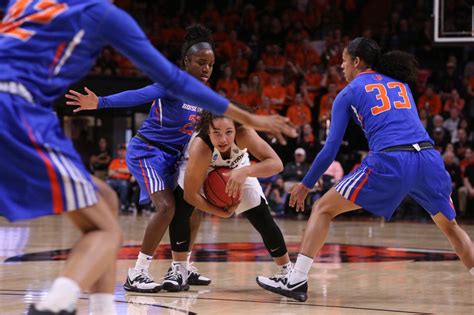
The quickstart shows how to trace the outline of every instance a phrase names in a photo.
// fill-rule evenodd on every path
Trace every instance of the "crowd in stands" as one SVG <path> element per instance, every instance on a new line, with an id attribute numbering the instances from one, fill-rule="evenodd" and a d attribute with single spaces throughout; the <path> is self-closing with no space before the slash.
<path id="1" fill-rule="evenodd" d="M 375 1 L 349 0 L 291 0 L 287 1 L 265 0 L 177 1 L 153 0 L 116 0 L 116 4 L 131 13 L 145 31 L 152 42 L 167 58 L 180 64 L 181 48 L 186 26 L 199 22 L 211 29 L 216 43 L 216 63 L 210 86 L 220 93 L 255 108 L 257 114 L 262 115 L 277 113 L 287 116 L 299 131 L 299 136 L 284 147 L 269 139 L 285 164 L 285 169 L 281 175 L 263 182 L 269 200 L 275 212 L 284 213 L 288 190 L 292 183 L 300 181 L 324 143 L 331 121 L 331 108 L 337 94 L 346 84 L 340 68 L 342 50 L 354 36 L 371 37 L 379 43 L 384 51 L 399 49 L 415 54 L 419 62 L 418 83 L 411 87 L 422 123 L 435 142 L 436 149 L 441 152 L 452 181 L 454 204 L 462 216 L 474 216 L 474 166 L 472 125 L 474 116 L 474 47 L 465 45 L 445 47 L 433 44 L 432 0 Z M 368 149 L 363 133 L 354 126 L 349 126 L 346 145 L 341 148 L 336 160 L 315 188 L 311 197 L 313 201 L 336 183 L 358 163 Z M 128 60 L 110 48 L 105 48 L 90 75 L 135 77 L 142 75 Z M 110 154 L 103 147 L 90 159 L 93 172 L 109 171 L 109 178 L 115 178 L 110 171 Z M 465 9 L 453 1 L 447 8 L 447 16 L 459 16 Z M 457 19 L 447 19 L 446 23 L 455 24 Z"/>

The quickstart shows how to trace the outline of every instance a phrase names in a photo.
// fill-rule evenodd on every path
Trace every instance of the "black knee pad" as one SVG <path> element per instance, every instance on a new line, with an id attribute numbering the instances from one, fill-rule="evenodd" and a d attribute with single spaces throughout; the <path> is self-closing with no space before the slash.
<path id="1" fill-rule="evenodd" d="M 175 213 L 173 218 L 169 227 L 169 233 L 171 245 L 172 250 L 176 252 L 185 252 L 189 251 L 190 237 L 190 218 L 194 209 L 194 207 L 185 201 L 183 196 L 183 192 L 182 188 L 178 186 L 174 191 L 175 205 Z"/>
<path id="2" fill-rule="evenodd" d="M 261 235 L 266 248 L 269 252 L 272 257 L 280 257 L 286 254 L 287 250 L 285 242 L 282 234 L 280 228 L 276 224 L 273 218 L 270 213 L 270 210 L 264 199 L 262 197 L 260 205 L 247 211 L 243 212 L 254 227 Z"/>

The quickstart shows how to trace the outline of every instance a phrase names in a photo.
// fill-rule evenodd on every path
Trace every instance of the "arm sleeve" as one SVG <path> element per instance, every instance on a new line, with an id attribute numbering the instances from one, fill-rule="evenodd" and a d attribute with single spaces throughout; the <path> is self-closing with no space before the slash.
<path id="1" fill-rule="evenodd" d="M 195 105 L 219 114 L 225 113 L 230 102 L 225 98 L 214 92 L 199 81 L 183 71 L 180 70 L 170 62 L 154 48 L 136 22 L 125 12 L 113 5 L 107 4 L 107 12 L 90 11 L 90 14 L 96 14 L 92 19 L 97 20 L 99 15 L 101 19 L 100 26 L 97 31 L 99 35 L 107 42 L 128 58 L 140 69 L 148 76 L 162 87 L 168 95 L 176 98 L 186 103 Z"/>
<path id="2" fill-rule="evenodd" d="M 334 102 L 331 116 L 332 118 L 329 134 L 326 142 L 322 149 L 313 162 L 309 171 L 304 177 L 302 183 L 307 187 L 312 189 L 317 181 L 328 168 L 335 158 L 343 139 L 344 134 L 350 118 L 350 113 L 349 109 L 352 99 L 352 92 L 348 86 L 339 93 Z"/>
<path id="3" fill-rule="evenodd" d="M 165 96 L 165 91 L 156 84 L 153 84 L 140 89 L 127 91 L 112 95 L 104 97 L 99 97 L 98 109 L 120 107 L 131 107 L 140 105 L 145 104 L 151 102 L 156 99 Z"/>

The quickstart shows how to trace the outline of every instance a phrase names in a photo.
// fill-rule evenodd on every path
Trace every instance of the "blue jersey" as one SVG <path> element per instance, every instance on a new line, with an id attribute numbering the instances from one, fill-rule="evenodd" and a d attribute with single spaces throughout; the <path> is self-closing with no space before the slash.
<path id="1" fill-rule="evenodd" d="M 335 158 L 341 143 L 350 118 L 354 119 L 363 130 L 368 141 L 370 150 L 376 152 L 388 147 L 416 143 L 426 141 L 433 142 L 422 125 L 417 112 L 416 105 L 408 85 L 387 76 L 371 71 L 366 71 L 361 73 L 340 92 L 333 103 L 332 118 L 329 134 L 325 145 L 314 161 L 312 167 L 303 180 L 305 187 L 313 187 L 316 182 Z"/>
<path id="2" fill-rule="evenodd" d="M 186 103 L 194 104 L 218 113 L 223 113 L 229 104 L 227 100 L 205 87 L 197 80 L 179 69 L 156 51 L 133 19 L 126 13 L 112 4 L 110 0 L 0 0 L 0 6 L 6 7 L 5 16 L 0 27 L 0 81 L 13 81 L 22 84 L 30 93 L 34 103 L 50 109 L 53 101 L 64 93 L 69 85 L 84 76 L 93 65 L 103 46 L 110 44 L 134 63 L 147 75 L 162 86 L 166 93 Z"/>
<path id="3" fill-rule="evenodd" d="M 166 91 L 156 84 L 153 84 L 141 89 L 128 91 L 105 97 L 99 97 L 99 104 L 98 108 L 125 107 L 134 106 L 146 103 L 153 102 L 148 116 L 138 131 L 142 135 L 152 143 L 156 143 L 171 149 L 180 153 L 189 140 L 194 130 L 195 124 L 197 122 L 201 108 L 184 103 L 177 99 L 166 96 Z"/>

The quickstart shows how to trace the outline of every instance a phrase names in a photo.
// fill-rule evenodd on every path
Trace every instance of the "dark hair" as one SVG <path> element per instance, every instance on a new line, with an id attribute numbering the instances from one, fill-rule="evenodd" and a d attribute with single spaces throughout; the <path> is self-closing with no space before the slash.
<path id="1" fill-rule="evenodd" d="M 182 55 L 181 60 L 182 67 L 184 67 L 184 60 L 190 47 L 198 43 L 202 42 L 206 42 L 211 45 L 213 52 L 215 49 L 215 45 L 214 41 L 212 37 L 212 31 L 205 27 L 199 24 L 195 24 L 187 27 L 186 29 L 185 40 L 182 47 L 181 54 Z"/>
<path id="2" fill-rule="evenodd" d="M 196 127 L 196 131 L 200 133 L 209 134 L 209 126 L 212 126 L 214 129 L 213 121 L 214 119 L 221 118 L 227 118 L 226 116 L 218 114 L 215 114 L 211 112 L 205 110 L 201 112 L 199 122 Z M 230 100 L 231 103 L 244 110 L 251 112 L 253 112 L 253 109 L 248 107 L 248 106 L 234 100 Z M 236 121 L 233 121 L 236 129 L 240 128 L 243 125 Z"/>
<path id="3" fill-rule="evenodd" d="M 379 45 L 374 40 L 363 37 L 357 37 L 348 44 L 347 49 L 348 52 L 353 58 L 358 57 L 365 62 L 367 66 L 372 68 L 376 71 L 400 81 L 410 84 L 414 84 L 417 79 L 417 71 L 418 63 L 415 57 L 411 54 L 398 50 L 389 52 L 382 54 Z"/>

